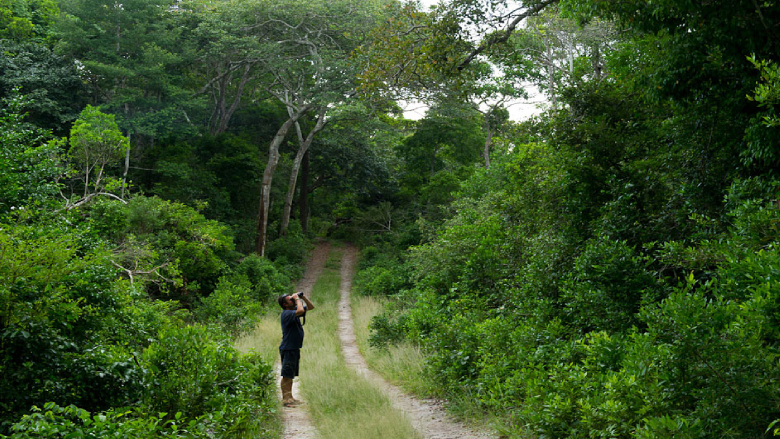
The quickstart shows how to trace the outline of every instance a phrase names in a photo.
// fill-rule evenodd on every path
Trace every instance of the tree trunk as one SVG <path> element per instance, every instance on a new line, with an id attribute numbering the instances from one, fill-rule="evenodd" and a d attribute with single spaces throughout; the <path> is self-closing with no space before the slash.
<path id="1" fill-rule="evenodd" d="M 488 169 L 490 165 L 490 159 L 489 154 L 492 143 L 492 134 L 491 125 L 489 119 L 491 112 L 488 112 L 485 117 L 486 121 L 485 125 L 486 133 L 486 139 L 483 154 L 485 162 L 485 168 Z"/>
<path id="2" fill-rule="evenodd" d="M 551 101 L 553 111 L 557 111 L 557 95 L 555 79 L 555 67 L 553 59 L 552 44 L 545 38 L 545 43 L 547 55 L 547 77 L 549 90 L 549 94 Z"/>
<path id="3" fill-rule="evenodd" d="M 255 246 L 255 251 L 259 256 L 264 256 L 269 207 L 270 207 L 270 193 L 272 180 L 279 158 L 279 148 L 290 128 L 296 123 L 298 119 L 311 108 L 307 106 L 295 113 L 280 127 L 269 146 L 269 153 L 268 162 L 265 169 L 261 186 L 261 200 L 259 208 L 256 239 Z"/>
<path id="4" fill-rule="evenodd" d="M 125 190 L 127 183 L 127 177 L 129 169 L 130 159 L 130 146 L 132 138 L 132 133 L 128 133 L 128 146 L 125 157 L 125 164 L 122 181 L 121 194 L 121 198 L 124 199 L 125 195 Z"/>
<path id="5" fill-rule="evenodd" d="M 128 130 L 127 139 L 128 137 L 128 148 L 125 155 L 125 159 L 121 190 L 121 198 L 124 199 L 125 194 L 125 190 L 127 182 L 127 176 L 129 171 L 130 157 L 130 152 L 132 141 L 132 132 Z M 129 121 L 129 104 L 125 102 L 124 110 L 125 116 Z"/>
<path id="6" fill-rule="evenodd" d="M 228 107 L 227 102 L 230 84 L 233 82 L 233 70 L 228 68 L 229 72 L 223 73 L 221 69 L 217 69 L 217 75 L 219 79 L 204 87 L 204 91 L 211 87 L 214 101 L 214 109 L 209 122 L 210 124 L 209 130 L 212 135 L 216 135 L 226 132 L 229 122 L 241 101 L 243 91 L 248 81 L 252 79 L 252 70 L 253 64 L 250 62 L 245 64 L 233 99 Z"/>
<path id="7" fill-rule="evenodd" d="M 294 197 L 298 174 L 302 160 L 312 142 L 314 137 L 324 126 L 326 122 L 325 118 L 327 111 L 327 107 L 323 107 L 320 111 L 314 128 L 310 131 L 305 139 L 302 138 L 302 134 L 300 130 L 298 132 L 300 145 L 293 163 L 289 181 L 288 190 L 284 206 L 280 229 L 280 234 L 285 237 L 289 224 L 290 215 L 292 208 L 292 201 Z"/>
<path id="8" fill-rule="evenodd" d="M 308 209 L 308 195 L 309 187 L 308 189 L 309 175 L 309 158 L 310 154 L 308 149 L 304 155 L 301 167 L 301 182 L 299 200 L 299 216 L 303 233 L 308 233 L 308 220 L 309 216 Z"/>

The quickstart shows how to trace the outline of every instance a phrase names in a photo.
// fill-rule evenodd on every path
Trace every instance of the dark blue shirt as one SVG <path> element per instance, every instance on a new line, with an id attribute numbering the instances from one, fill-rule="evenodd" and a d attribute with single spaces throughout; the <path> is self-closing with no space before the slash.
<path id="1" fill-rule="evenodd" d="M 281 314 L 281 326 L 283 337 L 279 349 L 283 350 L 301 349 L 304 336 L 304 332 L 303 327 L 300 321 L 300 317 L 295 317 L 296 310 L 283 310 Z"/>

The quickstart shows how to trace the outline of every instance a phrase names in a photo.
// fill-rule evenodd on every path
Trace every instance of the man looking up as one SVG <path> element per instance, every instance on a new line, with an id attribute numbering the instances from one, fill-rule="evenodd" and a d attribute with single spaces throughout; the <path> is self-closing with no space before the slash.
<path id="1" fill-rule="evenodd" d="M 307 299 L 301 291 L 292 295 L 283 295 L 278 298 L 278 302 L 282 308 L 281 317 L 282 341 L 279 348 L 281 359 L 281 377 L 282 402 L 285 407 L 292 407 L 298 405 L 299 401 L 295 400 L 292 395 L 293 380 L 299 373 L 300 350 L 302 346 L 304 335 L 303 325 L 299 319 L 307 312 L 314 309 L 314 305 Z"/>

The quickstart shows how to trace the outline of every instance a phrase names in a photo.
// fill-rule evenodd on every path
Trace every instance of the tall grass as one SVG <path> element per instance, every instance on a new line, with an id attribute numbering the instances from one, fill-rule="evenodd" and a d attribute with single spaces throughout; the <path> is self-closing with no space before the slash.
<path id="1" fill-rule="evenodd" d="M 278 348 L 281 341 L 281 330 L 279 318 L 279 314 L 281 310 L 278 305 L 269 309 L 266 314 L 261 317 L 252 332 L 238 339 L 235 343 L 236 349 L 242 352 L 256 351 L 261 356 L 263 360 L 273 365 L 279 358 Z"/>
<path id="2" fill-rule="evenodd" d="M 351 306 L 356 337 L 360 351 L 371 368 L 389 381 L 417 395 L 430 396 L 437 396 L 437 387 L 425 376 L 424 367 L 425 358 L 419 348 L 407 342 L 396 345 L 391 345 L 384 349 L 373 348 L 369 345 L 368 340 L 370 334 L 369 325 L 371 318 L 383 310 L 386 300 L 378 298 L 352 295 Z"/>
<path id="3" fill-rule="evenodd" d="M 418 347 L 406 341 L 396 345 L 390 345 L 385 349 L 372 348 L 368 342 L 370 333 L 369 324 L 372 317 L 382 312 L 387 301 L 381 298 L 352 295 L 351 305 L 356 337 L 361 353 L 371 368 L 392 383 L 400 387 L 405 391 L 423 397 L 444 398 L 448 400 L 447 410 L 457 418 L 473 427 L 484 428 L 486 425 L 494 429 L 499 429 L 501 424 L 508 422 L 503 414 L 486 413 L 475 401 L 479 400 L 466 394 L 444 394 L 441 389 L 427 373 L 425 367 L 425 356 Z"/>
<path id="4" fill-rule="evenodd" d="M 273 365 L 278 359 L 278 346 L 281 339 L 279 318 L 278 313 L 270 312 L 263 316 L 259 321 L 252 332 L 241 337 L 234 344 L 235 348 L 241 352 L 245 353 L 253 351 L 260 355 L 263 361 Z M 281 438 L 284 429 L 281 417 L 277 415 L 269 418 L 271 421 L 270 425 L 266 425 L 268 437 L 277 438 Z M 277 400 L 277 414 L 281 406 L 281 402 Z M 273 381 L 278 383 L 278 377 L 275 376 Z"/>

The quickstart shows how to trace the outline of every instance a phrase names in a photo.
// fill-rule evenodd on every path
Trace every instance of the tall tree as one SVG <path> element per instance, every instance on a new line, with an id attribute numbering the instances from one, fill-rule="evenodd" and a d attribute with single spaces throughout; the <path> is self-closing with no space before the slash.
<path id="1" fill-rule="evenodd" d="M 299 171 L 305 156 L 307 154 L 315 135 L 325 127 L 326 121 L 327 107 L 321 107 L 317 116 L 315 125 L 304 138 L 303 133 L 300 126 L 300 122 L 296 122 L 296 132 L 299 144 L 298 150 L 294 159 L 289 181 L 287 194 L 284 203 L 280 228 L 280 235 L 286 235 L 289 224 L 292 207 Z"/>
<path id="2" fill-rule="evenodd" d="M 0 107 L 0 216 L 15 208 L 23 207 L 31 203 L 42 203 L 56 194 L 58 187 L 56 180 L 64 173 L 59 156 L 59 144 L 47 140 L 50 134 L 24 121 L 24 110 L 27 100 L 17 94 L 12 94 L 9 98 L 4 98 Z"/>
<path id="3" fill-rule="evenodd" d="M 228 129 L 231 119 L 243 100 L 257 98 L 257 92 L 264 93 L 263 82 L 269 78 L 256 81 L 264 73 L 258 66 L 263 55 L 263 44 L 273 39 L 269 29 L 252 20 L 253 14 L 263 7 L 262 2 L 223 2 L 212 8 L 207 8 L 198 14 L 199 20 L 193 33 L 199 47 L 195 56 L 200 67 L 198 75 L 204 83 L 199 89 L 198 94 L 208 96 L 210 108 L 206 124 L 210 133 L 216 135 L 224 132 Z"/>
<path id="4" fill-rule="evenodd" d="M 504 0 L 455 0 L 437 5 L 428 13 L 422 11 L 412 3 L 407 3 L 393 10 L 394 16 L 375 31 L 382 38 L 376 38 L 371 46 L 365 46 L 359 52 L 364 60 L 364 67 L 361 77 L 364 87 L 371 89 L 384 89 L 391 88 L 411 90 L 452 89 L 453 85 L 448 80 L 464 76 L 466 80 L 471 80 L 470 66 L 486 60 L 485 55 L 506 43 L 513 33 L 519 29 L 524 21 L 539 14 L 559 0 L 524 0 L 519 2 Z"/>
<path id="5" fill-rule="evenodd" d="M 776 135 L 762 124 L 761 108 L 745 98 L 753 92 L 759 73 L 748 59 L 753 55 L 762 60 L 780 61 L 780 9 L 772 2 L 745 0 L 702 2 L 680 2 L 665 0 L 650 3 L 641 1 L 609 2 L 570 0 L 565 7 L 589 16 L 594 14 L 614 20 L 622 31 L 631 37 L 631 41 L 622 46 L 619 55 L 622 65 L 613 67 L 613 74 L 632 82 L 637 93 L 643 94 L 650 104 L 667 103 L 674 123 L 668 125 L 669 144 L 679 153 L 676 165 L 684 172 L 687 182 L 682 190 L 699 212 L 716 216 L 722 207 L 722 201 L 730 180 L 734 175 L 753 176 L 776 171 L 780 156 Z"/>
<path id="6" fill-rule="evenodd" d="M 611 22 L 596 19 L 580 24 L 574 20 L 561 15 L 559 8 L 549 7 L 542 13 L 529 19 L 526 27 L 515 32 L 504 47 L 499 50 L 495 57 L 504 68 L 510 71 L 520 70 L 545 92 L 553 110 L 559 109 L 562 90 L 569 86 L 581 84 L 585 80 L 600 81 L 606 76 L 604 54 L 618 43 L 618 37 L 615 27 Z"/>
<path id="7" fill-rule="evenodd" d="M 29 99 L 25 109 L 28 114 L 28 121 L 46 129 L 50 129 L 57 135 L 67 135 L 71 124 L 76 119 L 86 103 L 86 89 L 81 79 L 77 66 L 71 58 L 58 55 L 45 45 L 31 42 L 22 43 L 10 41 L 1 41 L 0 46 L 0 97 L 10 97 L 16 88 Z"/>
<path id="8" fill-rule="evenodd" d="M 232 21 L 222 41 L 225 45 L 235 49 L 236 57 L 221 61 L 222 70 L 215 72 L 212 88 L 220 88 L 219 84 L 235 73 L 238 83 L 232 94 L 232 103 L 227 106 L 224 92 L 217 100 L 217 119 L 225 120 L 240 98 L 245 85 L 258 78 L 253 90 L 262 90 L 277 99 L 288 108 L 289 119 L 282 124 L 268 147 L 268 159 L 262 181 L 255 251 L 259 254 L 264 254 L 270 202 L 270 189 L 279 159 L 279 147 L 291 128 L 302 129 L 303 125 L 295 124 L 311 113 L 316 115 L 311 132 L 299 135 L 299 152 L 288 193 L 293 194 L 300 161 L 311 143 L 310 138 L 324 127 L 328 109 L 347 99 L 355 90 L 350 54 L 367 32 L 375 17 L 381 13 L 383 1 L 359 2 L 354 0 L 324 1 L 302 3 L 289 0 L 281 1 L 260 0 L 218 5 L 218 10 L 214 17 L 225 17 Z M 285 217 L 289 217 L 289 209 L 285 209 Z"/>
<path id="9" fill-rule="evenodd" d="M 452 174 L 464 165 L 469 167 L 478 161 L 485 141 L 481 124 L 483 117 L 473 106 L 458 99 L 450 98 L 439 102 L 431 108 L 425 118 L 421 120 L 414 134 L 406 139 L 399 147 L 399 152 L 405 161 L 407 172 L 405 179 L 406 183 L 418 191 L 425 191 L 428 185 L 440 183 L 435 177 L 440 173 Z M 433 195 L 444 195 L 443 200 L 450 194 L 439 194 L 429 191 Z"/>
<path id="10" fill-rule="evenodd" d="M 0 5 L 0 38 L 7 40 L 13 40 L 18 42 L 32 40 L 39 42 L 43 41 L 49 34 L 51 25 L 59 13 L 59 9 L 56 2 L 51 0 L 1 0 Z"/>

